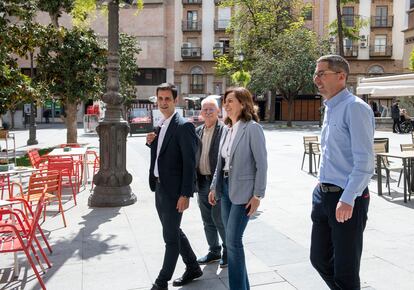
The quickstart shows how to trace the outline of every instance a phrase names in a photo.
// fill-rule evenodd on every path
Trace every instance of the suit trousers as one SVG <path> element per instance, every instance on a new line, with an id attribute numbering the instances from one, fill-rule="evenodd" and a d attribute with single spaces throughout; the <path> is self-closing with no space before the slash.
<path id="1" fill-rule="evenodd" d="M 190 270 L 199 268 L 196 257 L 186 236 L 180 227 L 182 217 L 182 213 L 179 213 L 176 207 L 178 201 L 160 189 L 160 185 L 157 181 L 155 195 L 156 207 L 158 215 L 162 225 L 163 233 L 163 237 L 165 244 L 165 251 L 163 264 L 157 279 L 155 281 L 158 286 L 163 287 L 167 287 L 168 283 L 171 279 L 174 272 L 179 254 L 181 256 L 188 270 Z"/>
<path id="2" fill-rule="evenodd" d="M 360 289 L 360 279 L 359 274 L 361 257 L 363 245 L 363 234 L 366 224 L 370 197 L 367 187 L 361 196 L 356 198 L 351 219 L 343 223 L 336 222 L 336 208 L 342 192 L 322 192 L 319 184 L 314 190 L 313 195 L 313 204 L 311 216 L 313 222 L 311 240 L 310 259 L 312 264 L 324 280 L 330 289 L 345 290 L 355 290 Z"/>
<path id="3" fill-rule="evenodd" d="M 200 210 L 204 227 L 205 234 L 209 247 L 209 252 L 210 252 L 216 255 L 221 255 L 221 248 L 218 235 L 219 234 L 223 242 L 223 255 L 226 251 L 225 238 L 225 231 L 221 215 L 221 204 L 219 200 L 215 206 L 210 205 L 208 199 L 208 195 L 210 190 L 211 180 L 212 182 L 211 176 L 205 176 L 199 174 L 198 177 L 199 192 L 198 193 L 198 203 Z"/>

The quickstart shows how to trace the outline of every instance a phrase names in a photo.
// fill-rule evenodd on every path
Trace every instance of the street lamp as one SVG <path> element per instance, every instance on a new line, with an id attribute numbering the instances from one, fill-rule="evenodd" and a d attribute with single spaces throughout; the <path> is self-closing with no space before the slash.
<path id="1" fill-rule="evenodd" d="M 132 192 L 130 185 L 132 181 L 132 176 L 126 169 L 126 140 L 129 130 L 129 124 L 123 119 L 122 112 L 122 106 L 124 99 L 119 92 L 119 19 L 119 0 L 111 0 L 108 4 L 109 11 L 108 32 L 108 53 L 109 51 L 107 70 L 108 70 L 107 91 L 101 98 L 106 105 L 105 116 L 96 129 L 99 136 L 100 144 L 100 168 L 98 173 L 94 176 L 93 181 L 96 185 L 93 192 L 88 199 L 88 205 L 94 207 L 109 207 L 124 206 L 132 204 L 136 202 L 137 198 Z"/>

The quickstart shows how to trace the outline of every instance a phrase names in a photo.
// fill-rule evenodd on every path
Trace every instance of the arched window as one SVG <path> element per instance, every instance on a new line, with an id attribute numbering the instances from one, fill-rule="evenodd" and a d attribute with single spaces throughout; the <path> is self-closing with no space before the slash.
<path id="1" fill-rule="evenodd" d="M 200 94 L 204 93 L 204 72 L 202 68 L 198 66 L 196 66 L 192 68 L 190 72 L 191 76 L 190 91 L 190 93 L 195 94 Z"/>
<path id="2" fill-rule="evenodd" d="M 368 74 L 371 75 L 379 75 L 384 74 L 385 71 L 384 70 L 382 66 L 378 65 L 375 65 L 371 66 L 368 70 Z"/>

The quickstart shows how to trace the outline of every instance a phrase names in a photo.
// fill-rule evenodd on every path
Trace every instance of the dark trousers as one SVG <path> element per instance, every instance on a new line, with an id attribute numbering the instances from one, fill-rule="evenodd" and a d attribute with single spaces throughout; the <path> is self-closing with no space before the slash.
<path id="1" fill-rule="evenodd" d="M 400 118 L 393 118 L 393 132 L 396 133 L 401 132 L 400 123 Z"/>
<path id="2" fill-rule="evenodd" d="M 225 231 L 221 216 L 221 204 L 219 200 L 215 206 L 211 206 L 208 201 L 208 196 L 212 179 L 212 177 L 210 176 L 199 175 L 198 176 L 198 184 L 199 188 L 198 195 L 198 203 L 200 210 L 204 227 L 205 234 L 209 247 L 209 252 L 210 252 L 216 255 L 221 255 L 221 247 L 219 241 L 218 232 L 220 236 L 223 243 L 223 255 L 226 251 L 225 240 Z"/>
<path id="3" fill-rule="evenodd" d="M 176 208 L 177 200 L 172 198 L 160 189 L 160 184 L 156 183 L 156 195 L 155 193 L 156 208 L 162 225 L 163 233 L 163 237 L 165 244 L 165 253 L 162 268 L 155 282 L 159 287 L 167 287 L 167 283 L 171 279 L 174 272 L 179 254 L 181 256 L 188 270 L 195 269 L 199 267 L 194 253 L 186 236 L 183 232 L 180 227 L 182 217 L 182 213 L 179 213 Z"/>
<path id="4" fill-rule="evenodd" d="M 367 187 L 361 197 L 356 198 L 351 219 L 343 223 L 337 222 L 335 214 L 337 204 L 343 191 L 334 193 L 331 192 L 323 193 L 319 185 L 314 189 L 313 196 L 313 204 L 311 216 L 313 224 L 312 229 L 310 257 L 311 263 L 325 281 L 330 289 L 352 290 L 356 289 L 360 289 L 360 281 L 359 274 L 361 257 L 363 245 L 363 232 L 366 225 L 369 202 L 369 195 Z"/>

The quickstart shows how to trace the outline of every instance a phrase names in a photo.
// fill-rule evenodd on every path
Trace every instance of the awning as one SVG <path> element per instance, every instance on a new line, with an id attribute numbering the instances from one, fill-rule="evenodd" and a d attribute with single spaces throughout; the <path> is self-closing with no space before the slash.
<path id="1" fill-rule="evenodd" d="M 356 90 L 357 95 L 362 95 L 367 94 L 371 96 L 381 97 L 390 96 L 388 97 L 407 96 L 414 96 L 414 74 L 405 74 L 401 75 L 398 75 L 382 77 L 366 78 L 361 79 Z"/>

